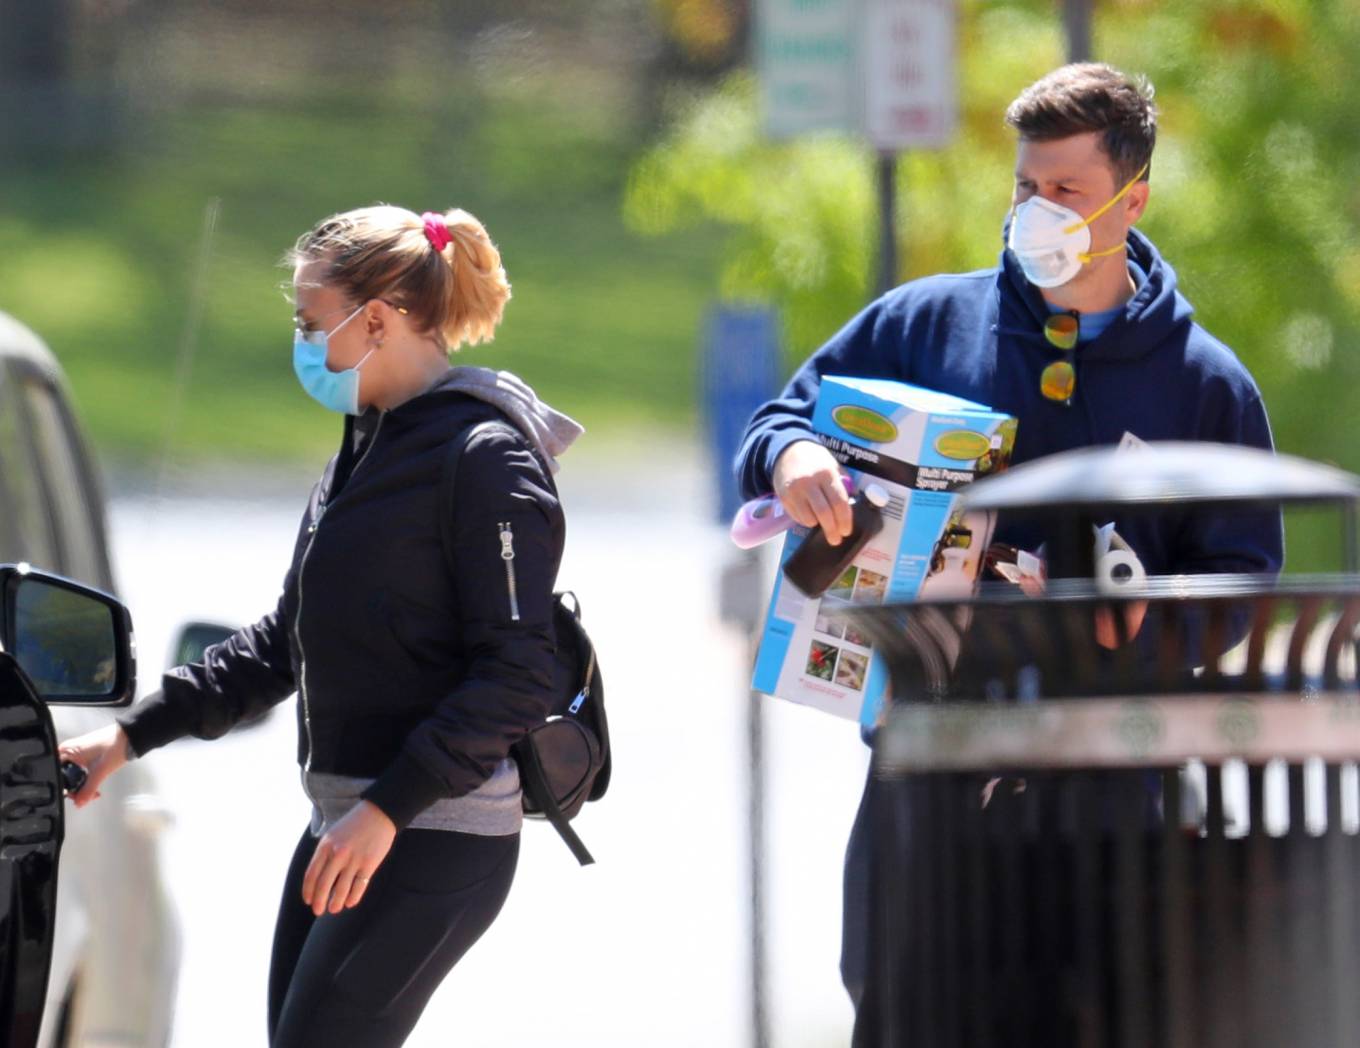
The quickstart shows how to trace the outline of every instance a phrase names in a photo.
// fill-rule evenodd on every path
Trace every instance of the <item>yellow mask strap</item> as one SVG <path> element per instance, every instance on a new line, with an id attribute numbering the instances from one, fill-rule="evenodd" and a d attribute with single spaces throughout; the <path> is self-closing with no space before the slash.
<path id="1" fill-rule="evenodd" d="M 1077 257 L 1083 263 L 1089 263 L 1092 259 L 1112 255 L 1124 249 L 1127 244 L 1121 243 L 1112 248 L 1098 252 L 1078 253 Z"/>
<path id="2" fill-rule="evenodd" d="M 1106 203 L 1088 217 L 1081 221 L 1073 224 L 1062 231 L 1066 234 L 1073 233 L 1084 226 L 1088 226 L 1108 211 L 1132 189 L 1142 177 L 1149 167 L 1150 160 L 1135 175 L 1125 186 Z M 1108 254 L 1113 252 L 1102 252 L 1101 254 Z"/>

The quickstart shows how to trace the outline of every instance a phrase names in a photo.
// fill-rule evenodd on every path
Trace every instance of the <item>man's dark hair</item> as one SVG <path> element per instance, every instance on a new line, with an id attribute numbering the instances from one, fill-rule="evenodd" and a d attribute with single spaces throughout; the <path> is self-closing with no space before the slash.
<path id="1" fill-rule="evenodd" d="M 1058 68 L 1024 90 L 1007 108 L 1005 122 L 1017 130 L 1021 139 L 1039 142 L 1056 140 L 1083 133 L 1099 132 L 1101 146 L 1111 163 L 1119 186 L 1131 180 L 1151 160 L 1156 138 L 1156 112 L 1152 86 L 1144 77 L 1132 78 L 1103 63 L 1077 63 Z"/>

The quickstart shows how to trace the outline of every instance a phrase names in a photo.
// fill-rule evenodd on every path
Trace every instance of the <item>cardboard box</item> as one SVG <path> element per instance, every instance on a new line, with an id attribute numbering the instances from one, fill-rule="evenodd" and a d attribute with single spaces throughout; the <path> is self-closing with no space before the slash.
<path id="1" fill-rule="evenodd" d="M 819 598 L 807 598 L 783 576 L 782 566 L 808 532 L 795 527 L 785 541 L 753 676 L 754 689 L 873 726 L 890 688 L 886 663 L 839 613 L 857 604 L 909 601 L 924 596 L 961 596 L 973 592 L 994 522 L 985 514 L 964 514 L 956 507 L 958 490 L 978 477 L 1005 468 L 1013 450 L 1016 420 L 973 402 L 899 382 L 825 376 L 812 420 L 816 436 L 851 473 L 857 492 L 873 481 L 889 491 L 883 529 L 861 550 L 845 573 Z"/>

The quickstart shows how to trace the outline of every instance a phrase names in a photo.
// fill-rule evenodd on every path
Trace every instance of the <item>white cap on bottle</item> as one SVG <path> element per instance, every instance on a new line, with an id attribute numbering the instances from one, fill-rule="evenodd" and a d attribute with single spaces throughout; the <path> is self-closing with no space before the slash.
<path id="1" fill-rule="evenodd" d="M 889 498 L 888 492 L 881 485 L 874 483 L 870 483 L 863 489 L 863 494 L 869 503 L 880 509 L 884 508 L 888 504 Z"/>

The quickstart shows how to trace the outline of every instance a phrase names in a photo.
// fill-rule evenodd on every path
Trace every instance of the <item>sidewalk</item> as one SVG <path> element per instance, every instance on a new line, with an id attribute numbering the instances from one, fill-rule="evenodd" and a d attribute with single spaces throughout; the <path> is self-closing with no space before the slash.
<path id="1" fill-rule="evenodd" d="M 709 521 L 708 492 L 693 449 L 637 448 L 605 458 L 568 456 L 560 482 L 569 514 L 568 552 L 558 583 L 578 592 L 605 671 L 616 763 L 610 796 L 575 822 L 599 864 L 582 870 L 546 825 L 527 825 L 516 884 L 502 916 L 439 991 L 409 1044 L 416 1048 L 461 1044 L 715 1048 L 749 1045 L 749 934 L 746 825 L 745 640 L 716 621 L 717 572 L 729 552 L 723 528 Z M 294 708 L 290 699 L 263 727 L 213 743 L 182 742 L 149 758 L 179 821 L 166 840 L 166 865 L 184 924 L 185 945 L 175 1042 L 177 1048 L 262 1045 L 269 938 L 281 875 L 307 814 L 294 763 Z M 769 748 L 769 949 L 774 1044 L 780 1048 L 834 1048 L 848 1043 L 850 1014 L 837 974 L 840 858 L 868 760 L 853 724 L 766 699 Z M 152 688 L 174 623 L 200 614 L 242 622 L 272 608 L 306 490 L 293 497 L 225 504 L 196 497 L 151 506 L 144 498 L 114 502 L 113 521 L 119 575 L 141 638 L 144 691 Z M 650 487 L 633 482 L 645 465 Z"/>

